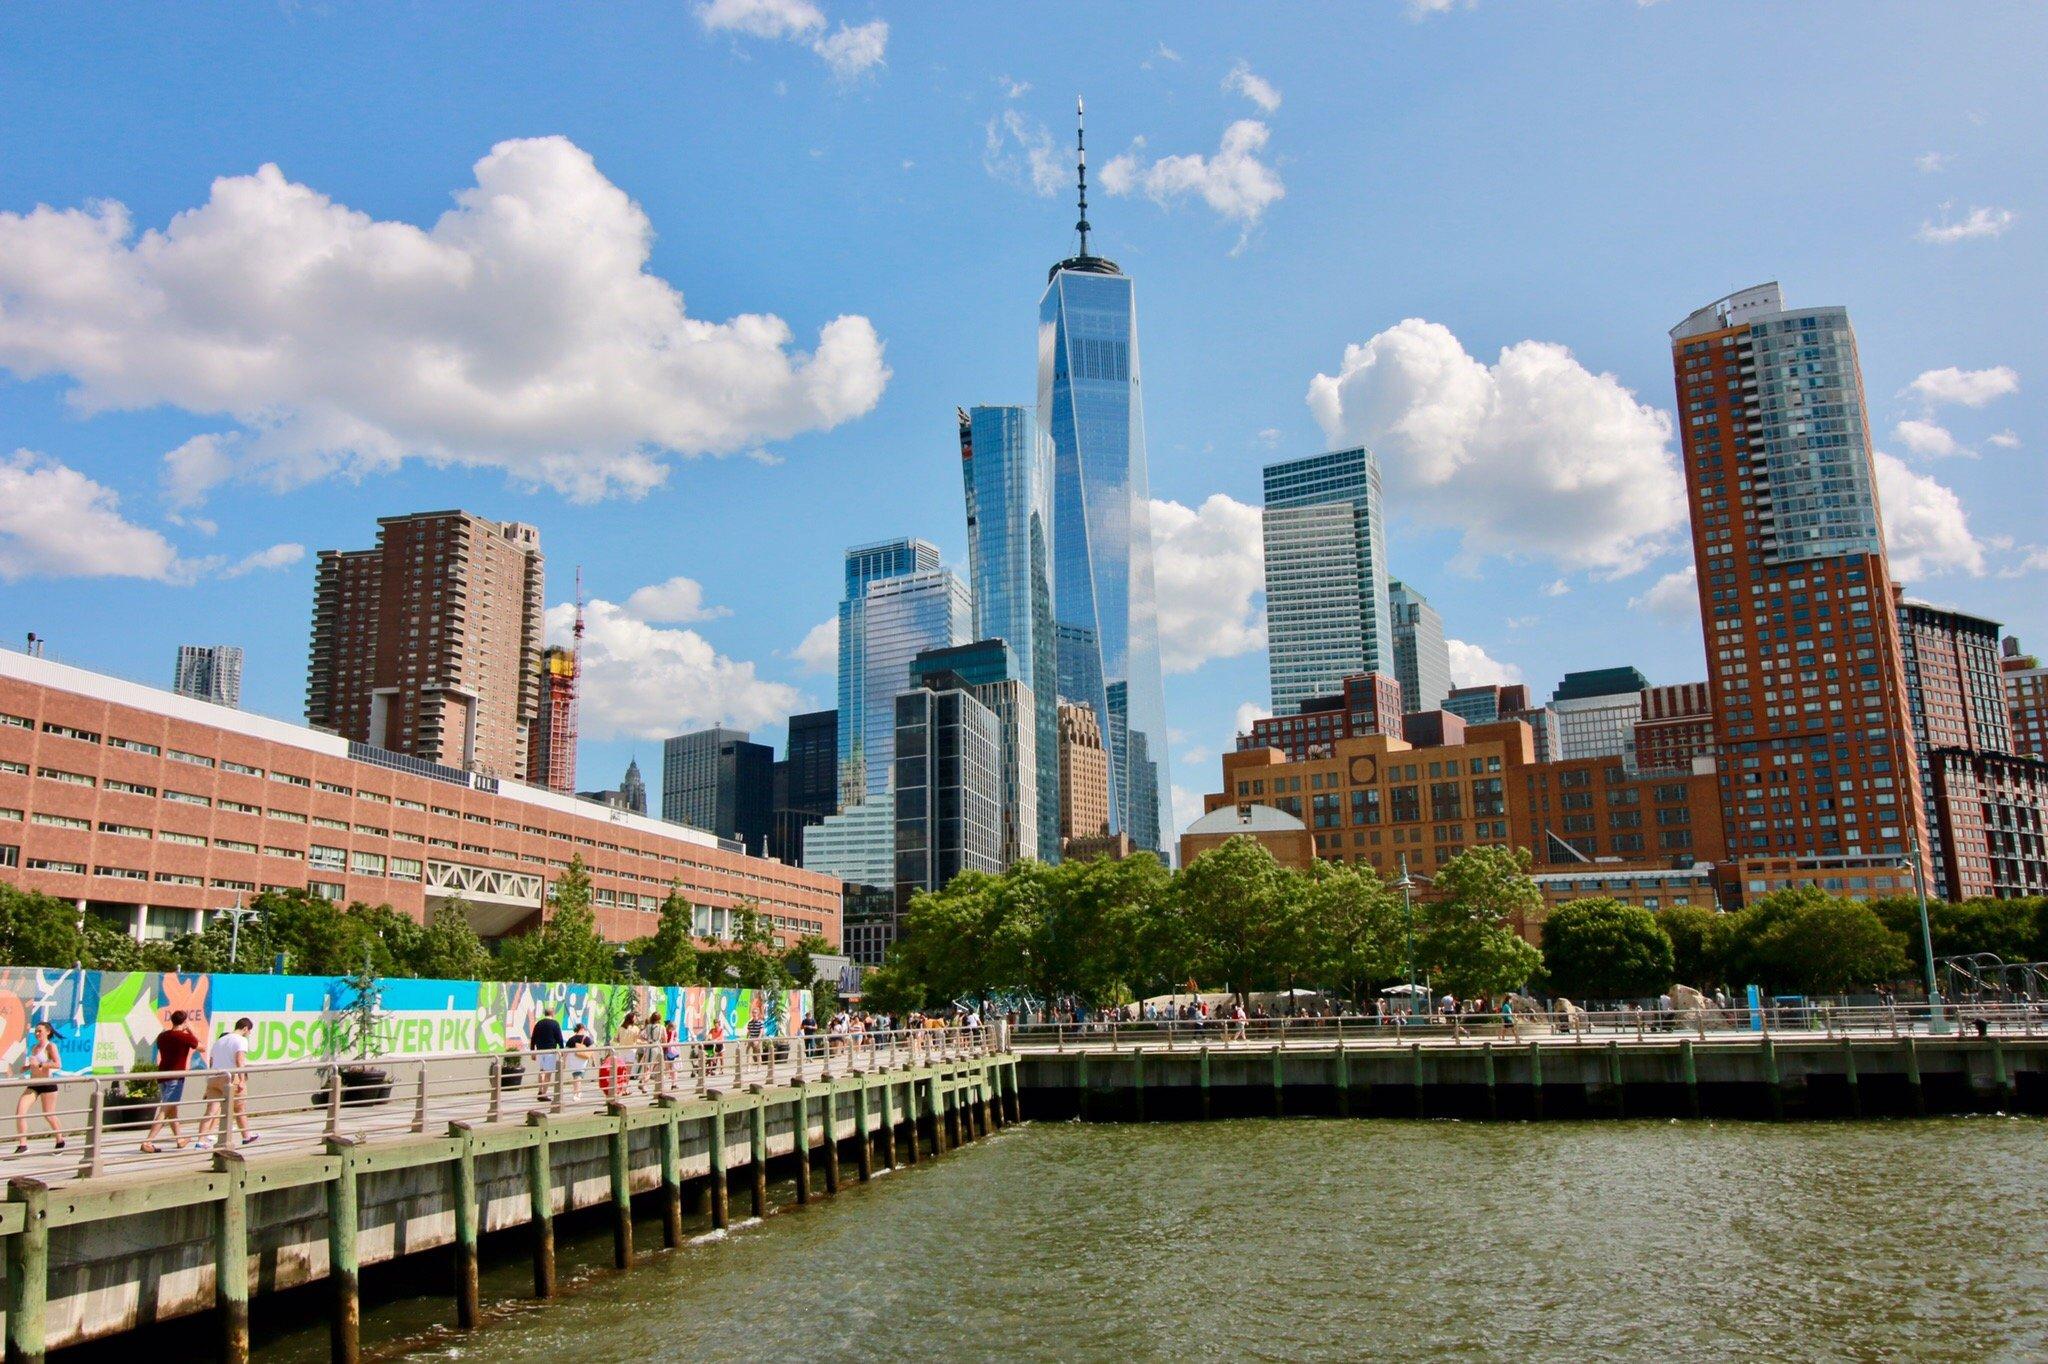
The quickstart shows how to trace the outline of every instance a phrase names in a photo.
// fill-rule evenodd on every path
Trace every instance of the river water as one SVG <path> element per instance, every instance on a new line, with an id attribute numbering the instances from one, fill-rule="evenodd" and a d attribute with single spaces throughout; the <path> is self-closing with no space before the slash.
<path id="1" fill-rule="evenodd" d="M 447 1313 L 446 1300 L 377 1308 L 365 1322 L 385 1358 L 490 1361 L 1116 1359 L 2024 1360 L 2048 1358 L 2048 1133 L 2033 1120 L 1967 1118 L 1835 1124 L 1592 1122 L 1541 1125 L 1297 1120 L 1137 1126 L 1033 1124 L 917 1167 L 821 1202 L 642 1262 L 623 1276 L 588 1268 L 553 1305 L 520 1304 L 523 1262 L 493 1268 L 485 1287 L 503 1298 L 487 1327 L 468 1337 L 416 1328 Z M 324 1359 L 324 1327 L 268 1342 L 262 1360 Z M 592 1266 L 610 1251 L 605 1238 L 583 1241 L 564 1261 Z"/>

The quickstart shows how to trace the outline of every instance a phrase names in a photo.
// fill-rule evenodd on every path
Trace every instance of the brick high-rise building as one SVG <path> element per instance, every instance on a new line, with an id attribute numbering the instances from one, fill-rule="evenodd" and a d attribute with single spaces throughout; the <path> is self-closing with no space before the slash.
<path id="1" fill-rule="evenodd" d="M 1726 835 L 1731 857 L 1795 861 L 1814 870 L 1897 864 L 1925 845 L 1917 768 L 1856 345 L 1844 308 L 1787 309 L 1774 282 L 1699 308 L 1670 331 Z"/>
<path id="2" fill-rule="evenodd" d="M 2010 754 L 2011 731 L 1999 673 L 1998 622 L 1906 599 L 1897 606 L 1903 660 L 1928 840 L 1927 858 L 1930 893 L 1952 883 L 1948 832 L 1937 795 L 1936 750 L 1955 749 L 1968 754 Z"/>
<path id="3" fill-rule="evenodd" d="M 1713 724 L 1709 689 L 1705 681 L 1649 687 L 1640 692 L 1641 718 L 1634 725 L 1635 768 L 1642 771 L 1691 771 L 1697 759 L 1713 757 Z"/>
<path id="4" fill-rule="evenodd" d="M 490 776 L 522 779 L 527 774 L 530 731 L 538 716 L 543 604 L 543 564 L 537 528 L 519 523 L 490 521 L 458 510 L 380 518 L 377 548 L 359 551 L 324 550 L 319 554 L 307 698 L 308 722 L 359 743 Z"/>
<path id="5" fill-rule="evenodd" d="M 578 660 L 572 649 L 553 647 L 543 650 L 538 662 L 539 696 L 535 723 L 529 735 L 526 781 L 566 794 L 573 793 L 575 785 L 577 737 L 576 691 Z"/>
<path id="6" fill-rule="evenodd" d="M 2048 672 L 2035 657 L 2021 653 L 2018 639 L 2007 636 L 2001 647 L 2000 670 L 2014 752 L 2048 762 Z"/>
<path id="7" fill-rule="evenodd" d="M 1060 837 L 1063 855 L 1075 840 L 1104 837 L 1109 831 L 1108 757 L 1093 707 L 1063 700 L 1058 707 L 1058 766 L 1060 785 Z"/>
<path id="8" fill-rule="evenodd" d="M 1319 751 L 1326 753 L 1335 740 L 1370 734 L 1401 734 L 1404 710 L 1401 687 L 1397 680 L 1386 673 L 1362 673 L 1343 678 L 1338 693 L 1301 700 L 1296 713 L 1254 719 L 1250 732 L 1237 736 L 1239 749 L 1275 747 L 1297 761 Z"/>

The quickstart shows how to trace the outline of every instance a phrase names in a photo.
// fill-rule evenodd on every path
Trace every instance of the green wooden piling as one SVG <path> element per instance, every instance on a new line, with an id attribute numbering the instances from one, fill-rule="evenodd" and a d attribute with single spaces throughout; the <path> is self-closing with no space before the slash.
<path id="1" fill-rule="evenodd" d="M 1426 1117 L 1425 1083 L 1421 1049 L 1421 1043 L 1409 1043 L 1413 1115 L 1419 1119 Z"/>
<path id="2" fill-rule="evenodd" d="M 456 1157 L 450 1163 L 454 1223 L 455 1289 L 457 1327 L 466 1330 L 475 1329 L 481 1322 L 478 1253 L 478 1203 L 473 1139 L 469 1122 L 458 1121 L 449 1123 L 449 1135 L 458 1141 Z"/>
<path id="3" fill-rule="evenodd" d="M 1336 1076 L 1337 1099 L 1339 1115 L 1348 1118 L 1351 1114 L 1350 1074 L 1348 1059 L 1348 1051 L 1340 1042 L 1334 1056 Z"/>
<path id="4" fill-rule="evenodd" d="M 975 1088 L 975 1113 L 981 1136 L 985 1138 L 990 1135 L 993 1129 L 989 1098 L 989 1064 L 984 1060 L 977 1068 Z"/>
<path id="5" fill-rule="evenodd" d="M 529 1193 L 531 1245 L 535 1298 L 548 1299 L 554 1297 L 556 1284 L 549 1115 L 539 1110 L 528 1114 L 528 1124 L 537 1130 L 538 1136 L 528 1155 L 528 1189 Z"/>
<path id="6" fill-rule="evenodd" d="M 1778 1061 L 1774 1041 L 1767 1031 L 1762 1036 L 1762 1054 L 1773 1119 L 1783 1119 L 1783 1098 Z"/>
<path id="7" fill-rule="evenodd" d="M 919 1081 L 913 1076 L 904 1084 L 904 1100 L 905 1154 L 909 1165 L 919 1164 L 922 1137 L 920 1129 Z"/>
<path id="8" fill-rule="evenodd" d="M 1004 1064 L 1002 1070 L 1009 1119 L 1012 1123 L 1021 1122 L 1021 1111 L 1018 1082 L 1018 1073 L 1019 1063 L 1013 1059 Z"/>
<path id="9" fill-rule="evenodd" d="M 663 1221 L 663 1244 L 671 1249 L 681 1246 L 683 1238 L 683 1218 L 679 1100 L 672 1094 L 662 1094 L 657 1101 L 665 1119 L 658 1129 Z"/>
<path id="10" fill-rule="evenodd" d="M 1694 1044 L 1693 1039 L 1685 1038 L 1680 1040 L 1680 1051 L 1682 1075 L 1687 1094 L 1688 1115 L 1695 1119 L 1700 1117 L 1701 1111 Z"/>
<path id="11" fill-rule="evenodd" d="M 713 1111 L 708 1115 L 709 1131 L 709 1173 L 708 1182 L 711 1201 L 711 1215 L 713 1226 L 722 1230 L 730 1226 L 730 1205 L 727 1166 L 726 1106 L 722 1092 L 714 1090 L 707 1093 L 714 1102 Z"/>
<path id="12" fill-rule="evenodd" d="M 1989 1039 L 1989 1048 L 1992 1065 L 1994 1083 L 2000 1095 L 2001 1101 L 2009 1104 L 2014 1096 L 2014 1083 L 2006 1064 L 2000 1039 L 1994 1036 Z"/>
<path id="13" fill-rule="evenodd" d="M 766 1122 L 767 1112 L 764 1085 L 754 1084 L 749 1087 L 752 1103 L 749 1113 L 751 1196 L 751 1215 L 757 1219 L 765 1218 L 769 1211 L 768 1188 L 768 1148 Z"/>
<path id="14" fill-rule="evenodd" d="M 827 1082 L 822 1094 L 823 1144 L 824 1150 L 826 1192 L 834 1195 L 840 1190 L 841 1176 L 838 1125 L 837 1081 Z"/>
<path id="15" fill-rule="evenodd" d="M 613 1207 L 613 1239 L 615 1268 L 630 1269 L 633 1259 L 633 1234 L 629 1158 L 630 1152 L 630 1132 L 626 1121 L 627 1108 L 623 1101 L 615 1100 L 607 1104 L 606 1113 L 615 1123 L 609 1135 L 610 1190 Z"/>
<path id="16" fill-rule="evenodd" d="M 1916 1115 L 1925 1117 L 1926 1107 L 1916 1038 L 1909 1034 L 1905 1039 L 1907 1075 L 1913 1109 Z"/>
<path id="17" fill-rule="evenodd" d="M 360 1308 L 357 1179 L 352 1151 L 357 1139 L 350 1137 L 327 1138 L 324 1149 L 337 1160 L 336 1176 L 325 1185 L 328 1226 L 328 1275 L 330 1302 L 330 1358 L 333 1364 L 357 1364 L 360 1359 Z"/>
<path id="18" fill-rule="evenodd" d="M 792 1125 L 795 1157 L 796 1200 L 801 1206 L 812 1202 L 812 1149 L 810 1126 L 808 1084 L 799 1083 L 796 1087 L 797 1093 L 792 1103 Z"/>
<path id="19" fill-rule="evenodd" d="M 1496 1080 L 1496 1068 L 1492 1041 L 1482 1043 L 1483 1071 L 1487 1097 L 1488 1118 L 1498 1120 L 1499 1114 Z"/>
<path id="20" fill-rule="evenodd" d="M 880 1109 L 880 1131 L 883 1167 L 894 1170 L 897 1166 L 897 1139 L 895 1127 L 894 1085 L 885 1073 L 878 1094 Z"/>
<path id="21" fill-rule="evenodd" d="M 1620 1052 L 1617 1040 L 1610 1039 L 1606 1045 L 1608 1080 L 1616 1117 L 1624 1117 L 1626 1113 L 1626 1093 L 1622 1076 Z"/>
<path id="22" fill-rule="evenodd" d="M 1543 1093 L 1544 1082 L 1543 1075 L 1543 1056 L 1541 1044 L 1533 1038 L 1529 1044 L 1530 1052 L 1530 1078 L 1532 1111 L 1535 1118 L 1539 1119 L 1543 1117 L 1544 1102 Z"/>
<path id="23" fill-rule="evenodd" d="M 224 1177 L 224 1187 L 215 1222 L 215 1295 L 220 1331 L 219 1356 L 223 1364 L 247 1364 L 249 1357 L 249 1303 L 247 1179 L 246 1161 L 239 1150 L 221 1150 L 214 1153 L 214 1169 Z"/>
<path id="24" fill-rule="evenodd" d="M 1206 1121 L 1212 1117 L 1211 1081 L 1211 1058 L 1209 1046 L 1205 1043 L 1200 1047 L 1198 1064 L 1200 1116 Z"/>
<path id="25" fill-rule="evenodd" d="M 1277 1044 L 1272 1047 L 1270 1056 L 1272 1113 L 1274 1117 L 1284 1116 L 1284 1074 L 1283 1045 Z"/>
<path id="26" fill-rule="evenodd" d="M 1090 1099 L 1088 1054 L 1084 1051 L 1077 1054 L 1076 1065 L 1079 1117 L 1086 1122 L 1090 1116 Z"/>
<path id="27" fill-rule="evenodd" d="M 22 1205 L 24 1214 L 23 1229 L 7 1240 L 8 1313 L 7 1318 L 7 1357 L 10 1364 L 44 1364 L 49 1262 L 48 1187 L 31 1177 L 16 1177 L 10 1183 L 9 1200 Z"/>
<path id="28" fill-rule="evenodd" d="M 1145 1122 L 1146 1112 L 1145 1079 L 1144 1068 L 1145 1054 L 1142 1046 L 1134 1046 L 1131 1053 L 1132 1079 L 1134 1112 L 1135 1120 Z"/>
<path id="29" fill-rule="evenodd" d="M 1845 1036 L 1842 1040 L 1841 1044 L 1844 1073 L 1851 1103 L 1852 1115 L 1859 1118 L 1863 1116 L 1863 1107 L 1861 1098 L 1858 1068 L 1855 1050 L 1849 1038 Z"/>
<path id="30" fill-rule="evenodd" d="M 857 1175 L 860 1183 L 872 1180 L 874 1167 L 873 1153 L 874 1139 L 870 1129 L 869 1082 L 864 1074 L 856 1072 L 857 1087 L 854 1094 L 854 1116 L 857 1135 Z"/>

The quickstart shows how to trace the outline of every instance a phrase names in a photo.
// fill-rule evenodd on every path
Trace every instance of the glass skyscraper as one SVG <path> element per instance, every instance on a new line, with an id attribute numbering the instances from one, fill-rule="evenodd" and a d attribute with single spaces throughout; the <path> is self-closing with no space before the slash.
<path id="1" fill-rule="evenodd" d="M 1395 674 L 1402 688 L 1403 704 L 1406 714 L 1441 708 L 1452 686 L 1448 649 L 1439 614 L 1418 591 L 1396 579 L 1388 584 L 1389 613 L 1392 623 L 1392 643 Z"/>
<path id="2" fill-rule="evenodd" d="M 1380 474 L 1372 451 L 1356 448 L 1274 463 L 1264 470 L 1263 548 L 1268 612 L 1271 703 L 1276 716 L 1296 711 L 1302 701 L 1339 692 L 1345 678 L 1363 673 L 1394 674 Z"/>
<path id="3" fill-rule="evenodd" d="M 913 688 L 911 665 L 918 654 L 967 642 L 972 638 L 972 606 L 967 587 L 952 570 L 938 568 L 870 582 L 864 601 L 862 680 L 858 708 L 865 776 L 861 800 L 887 799 L 892 787 L 895 746 L 895 697 Z"/>
<path id="4" fill-rule="evenodd" d="M 923 540 L 900 539 L 853 547 L 845 553 L 845 592 L 838 612 L 838 727 L 837 732 L 839 804 L 844 807 L 860 804 L 867 789 L 865 765 L 862 686 L 864 681 L 865 603 L 868 586 L 877 581 L 940 568 L 941 560 L 937 547 Z"/>
<path id="5" fill-rule="evenodd" d="M 1056 730 L 1059 689 L 1052 588 L 1052 455 L 1028 409 L 1008 406 L 977 406 L 961 414 L 960 424 L 975 639 L 1003 641 L 1014 655 L 1019 678 L 1033 698 L 1034 751 L 1038 768 L 1029 785 L 1036 795 L 1035 846 L 1021 851 L 1048 863 L 1058 860 L 1059 830 Z"/>
<path id="6" fill-rule="evenodd" d="M 1058 660 L 1063 695 L 1094 707 L 1113 742 L 1110 825 L 1141 847 L 1164 852 L 1159 812 L 1171 808 L 1162 785 L 1162 765 L 1150 756 L 1164 751 L 1165 716 L 1156 622 L 1152 536 L 1133 282 L 1113 263 L 1088 251 L 1083 153 L 1079 254 L 1052 267 L 1040 307 L 1037 350 L 1039 423 L 1053 454 L 1053 605 L 1062 645 L 1079 647 L 1083 631 L 1093 636 L 1096 658 L 1083 663 Z M 1125 703 L 1113 712 L 1108 692 L 1119 683 Z M 1093 683 L 1088 692 L 1066 691 L 1069 681 Z"/>

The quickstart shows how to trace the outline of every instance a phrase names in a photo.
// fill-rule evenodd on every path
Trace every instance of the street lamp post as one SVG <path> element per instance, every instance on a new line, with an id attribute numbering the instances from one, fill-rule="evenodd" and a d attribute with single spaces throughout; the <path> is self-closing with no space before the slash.
<path id="1" fill-rule="evenodd" d="M 1414 916 L 1411 890 L 1416 883 L 1433 884 L 1432 878 L 1410 874 L 1405 852 L 1400 855 L 1400 876 L 1395 883 L 1402 890 L 1404 903 L 1407 969 L 1409 992 L 1409 1011 L 1412 1016 L 1420 1012 L 1414 943 Z"/>
<path id="2" fill-rule="evenodd" d="M 244 908 L 242 893 L 237 891 L 235 906 L 217 911 L 231 917 L 231 938 L 230 961 L 231 967 L 238 965 L 239 933 L 241 924 L 245 918 L 257 916 L 262 911 Z"/>
<path id="3" fill-rule="evenodd" d="M 1922 842 L 1916 829 L 1913 835 L 1913 859 L 1920 925 L 1922 933 L 1925 985 L 1929 1008 L 1929 1030 L 1933 1033 L 1942 1033 L 1947 1031 L 1943 1010 L 1943 1003 L 1937 983 L 1924 870 Z"/>

